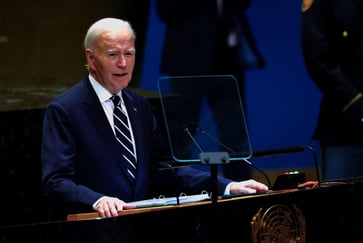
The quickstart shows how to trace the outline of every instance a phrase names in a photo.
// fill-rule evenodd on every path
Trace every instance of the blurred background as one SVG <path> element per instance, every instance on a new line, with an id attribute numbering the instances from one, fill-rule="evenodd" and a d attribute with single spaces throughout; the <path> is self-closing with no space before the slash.
<path id="1" fill-rule="evenodd" d="M 252 0 L 251 4 L 246 13 L 258 47 L 266 61 L 266 67 L 262 69 L 250 70 L 246 72 L 246 114 L 251 145 L 253 151 L 288 147 L 293 146 L 310 146 L 318 153 L 318 143 L 310 138 L 315 128 L 321 95 L 308 76 L 305 70 L 300 43 L 300 31 L 301 1 L 292 1 L 278 0 L 274 1 L 262 0 Z M 150 8 L 141 79 L 141 88 L 149 90 L 157 90 L 157 81 L 160 77 L 159 66 L 165 27 L 156 15 L 155 5 L 151 3 Z M 314 166 L 314 160 L 310 151 L 302 153 L 253 159 L 253 163 L 262 168 L 272 172 L 280 173 L 285 170 L 306 170 L 308 174 Z"/>

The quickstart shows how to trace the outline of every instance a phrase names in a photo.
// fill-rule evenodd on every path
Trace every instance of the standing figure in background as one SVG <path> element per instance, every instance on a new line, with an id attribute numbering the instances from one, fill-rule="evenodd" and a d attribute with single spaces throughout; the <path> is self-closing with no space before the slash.
<path id="1" fill-rule="evenodd" d="M 265 63 L 257 48 L 248 22 L 245 13 L 250 4 L 250 0 L 177 0 L 173 1 L 163 0 L 156 0 L 157 15 L 166 26 L 166 32 L 162 56 L 161 73 L 172 76 L 219 75 L 232 75 L 237 79 L 240 96 L 244 105 L 245 70 L 264 67 Z M 212 106 L 213 111 L 221 141 L 227 144 L 243 144 L 243 139 L 236 136 L 228 136 L 228 121 L 233 118 L 235 111 L 230 108 L 221 110 L 216 109 Z M 223 171 L 227 178 L 238 180 L 250 178 L 249 167 L 237 161 L 224 166 Z M 205 96 L 209 104 L 228 92 L 227 87 L 211 87 L 203 86 Z M 189 109 L 201 109 L 197 104 L 192 104 L 188 109 L 190 113 L 199 114 Z M 222 139 L 223 133 L 226 139 Z M 199 120 L 195 117 L 194 121 Z"/>
<path id="2" fill-rule="evenodd" d="M 363 1 L 355 0 L 304 0 L 302 7 L 302 24 L 301 28 L 302 48 L 306 67 L 310 76 L 322 93 L 322 101 L 316 130 L 312 138 L 320 140 L 321 150 L 321 160 L 324 179 L 346 178 L 363 175 L 363 30 L 362 26 L 363 20 Z"/>

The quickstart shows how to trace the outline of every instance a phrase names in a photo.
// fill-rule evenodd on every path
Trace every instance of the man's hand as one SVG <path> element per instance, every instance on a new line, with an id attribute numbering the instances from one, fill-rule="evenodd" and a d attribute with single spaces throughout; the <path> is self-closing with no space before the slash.
<path id="1" fill-rule="evenodd" d="M 95 208 L 95 209 L 99 214 L 102 218 L 118 216 L 118 211 L 120 211 L 124 209 L 130 209 L 134 208 L 134 206 L 126 203 L 123 201 L 117 198 L 113 197 L 107 197 L 105 196 L 100 199 Z"/>
<path id="2" fill-rule="evenodd" d="M 236 194 L 249 194 L 259 192 L 267 192 L 269 189 L 265 184 L 258 182 L 252 179 L 248 180 L 239 182 L 232 182 L 230 189 L 230 193 L 231 195 Z"/>

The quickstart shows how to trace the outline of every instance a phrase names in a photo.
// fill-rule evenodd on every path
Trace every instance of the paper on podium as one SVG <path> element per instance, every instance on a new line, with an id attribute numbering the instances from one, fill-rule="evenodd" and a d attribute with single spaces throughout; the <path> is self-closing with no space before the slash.
<path id="1" fill-rule="evenodd" d="M 178 201 L 177 197 L 162 197 L 160 198 L 156 198 L 144 200 L 136 201 L 128 203 L 129 204 L 135 205 L 136 208 L 143 208 L 148 207 L 163 206 L 174 205 L 178 205 Z M 209 195 L 205 193 L 200 194 L 187 196 L 179 196 L 179 204 L 184 204 L 188 203 L 197 202 L 208 200 L 211 199 Z"/>
<path id="2" fill-rule="evenodd" d="M 177 197 L 162 197 L 144 200 L 129 202 L 128 204 L 136 206 L 133 208 L 119 211 L 119 215 L 126 215 L 146 212 L 151 211 L 164 209 L 163 206 L 167 206 L 178 205 Z M 202 193 L 198 195 L 184 196 L 179 196 L 179 205 L 190 203 L 197 202 L 205 201 L 210 199 L 210 196 L 206 193 L 202 192 Z M 96 212 L 92 212 L 90 213 L 71 214 L 67 215 L 67 220 L 70 221 L 80 220 L 99 219 L 100 215 Z M 140 209 L 138 210 L 131 210 L 133 209 Z"/>

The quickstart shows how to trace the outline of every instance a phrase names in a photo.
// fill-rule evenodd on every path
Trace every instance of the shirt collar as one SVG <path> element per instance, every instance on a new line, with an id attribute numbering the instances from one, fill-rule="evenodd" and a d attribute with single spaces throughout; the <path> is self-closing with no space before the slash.
<path id="1" fill-rule="evenodd" d="M 106 89 L 97 81 L 95 80 L 93 76 L 89 74 L 89 79 L 93 88 L 95 91 L 101 103 L 108 101 L 113 94 L 112 94 Z M 121 91 L 116 95 L 119 95 L 121 99 L 122 103 L 123 101 Z"/>

